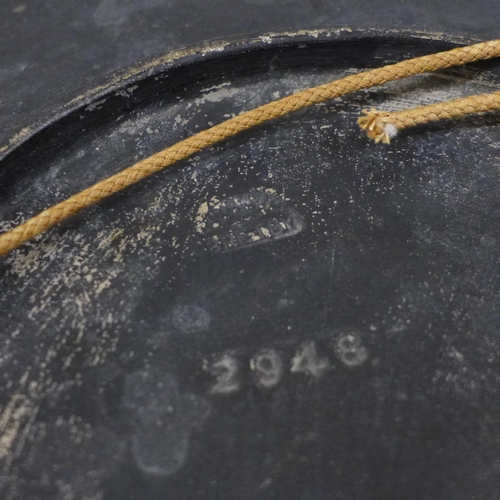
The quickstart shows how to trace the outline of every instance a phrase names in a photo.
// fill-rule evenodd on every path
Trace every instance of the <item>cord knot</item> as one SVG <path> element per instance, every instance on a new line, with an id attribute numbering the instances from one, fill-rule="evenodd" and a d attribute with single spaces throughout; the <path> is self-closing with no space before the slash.
<path id="1" fill-rule="evenodd" d="M 386 112 L 376 110 L 372 108 L 371 110 L 363 110 L 364 115 L 358 119 L 358 123 L 362 130 L 366 131 L 367 135 L 377 143 L 381 143 L 390 144 L 390 140 L 397 136 L 398 130 L 396 126 L 390 121 L 390 114 Z"/>

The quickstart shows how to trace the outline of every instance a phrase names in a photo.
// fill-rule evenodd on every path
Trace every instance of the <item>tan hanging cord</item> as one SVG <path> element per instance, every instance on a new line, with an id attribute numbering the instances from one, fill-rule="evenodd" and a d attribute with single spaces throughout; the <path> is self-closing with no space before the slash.
<path id="1" fill-rule="evenodd" d="M 468 115 L 484 112 L 494 111 L 500 109 L 500 92 L 493 92 L 429 105 L 390 113 L 376 110 L 362 111 L 366 114 L 358 119 L 358 123 L 362 129 L 366 131 L 367 135 L 376 142 L 382 142 L 387 144 L 403 129 L 442 120 L 462 117 Z"/>
<path id="2" fill-rule="evenodd" d="M 98 202 L 177 162 L 190 156 L 201 150 L 258 125 L 300 109 L 347 94 L 388 82 L 419 74 L 500 56 L 500 40 L 495 40 L 416 58 L 349 76 L 333 82 L 308 89 L 256 108 L 192 136 L 147 158 L 59 203 L 47 209 L 24 223 L 0 236 L 0 255 L 4 255 L 17 248 L 22 244 L 85 208 Z"/>

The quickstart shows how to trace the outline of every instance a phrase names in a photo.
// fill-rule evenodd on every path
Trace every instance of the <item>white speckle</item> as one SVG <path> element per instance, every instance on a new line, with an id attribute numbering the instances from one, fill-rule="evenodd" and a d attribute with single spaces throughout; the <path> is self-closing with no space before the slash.
<path id="1" fill-rule="evenodd" d="M 283 299 L 278 300 L 277 305 L 277 309 L 283 309 L 291 306 L 296 302 L 292 299 L 283 298 Z"/>
<path id="2" fill-rule="evenodd" d="M 205 222 L 205 218 L 209 210 L 209 206 L 207 202 L 204 202 L 199 206 L 197 214 L 195 218 L 196 226 L 196 231 L 200 233 L 202 233 L 206 225 Z"/>
<path id="3" fill-rule="evenodd" d="M 460 362 L 463 362 L 465 358 L 463 357 L 465 356 L 453 347 L 449 352 L 449 357 L 453 358 Z"/>
<path id="4" fill-rule="evenodd" d="M 199 98 L 195 99 L 195 105 L 198 106 L 207 102 L 220 102 L 224 99 L 231 98 L 236 95 L 240 91 L 236 88 L 228 88 L 224 87 L 208 93 Z"/>
<path id="5" fill-rule="evenodd" d="M 219 90 L 220 89 L 231 85 L 231 82 L 223 82 L 223 83 L 206 88 L 201 90 L 202 93 L 206 93 L 211 92 L 215 90 Z"/>
<path id="6" fill-rule="evenodd" d="M 92 111 L 101 109 L 103 104 L 106 102 L 106 99 L 102 99 L 102 100 L 96 102 L 89 105 L 84 109 L 87 111 Z"/>

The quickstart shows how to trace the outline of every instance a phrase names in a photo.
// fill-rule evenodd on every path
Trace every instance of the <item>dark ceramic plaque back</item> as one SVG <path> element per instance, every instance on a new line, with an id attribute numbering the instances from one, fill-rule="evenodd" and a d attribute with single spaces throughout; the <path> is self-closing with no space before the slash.
<path id="1" fill-rule="evenodd" d="M 145 500 L 358 499 L 495 500 L 500 482 L 500 322 L 499 313 L 500 188 L 499 167 L 500 135 L 498 116 L 474 117 L 404 132 L 388 147 L 368 142 L 355 124 L 362 108 L 398 109 L 498 89 L 498 63 L 491 62 L 394 83 L 319 105 L 253 129 L 189 159 L 88 210 L 0 261 L 0 316 L 1 424 L 4 430 L 0 443 L 2 499 L 62 499 Z M 293 92 L 367 68 L 452 47 L 451 41 L 388 33 L 342 32 L 277 37 L 215 46 L 166 62 L 159 62 L 65 110 L 10 152 L 0 163 L 0 210 L 3 230 L 132 163 L 228 117 Z"/>

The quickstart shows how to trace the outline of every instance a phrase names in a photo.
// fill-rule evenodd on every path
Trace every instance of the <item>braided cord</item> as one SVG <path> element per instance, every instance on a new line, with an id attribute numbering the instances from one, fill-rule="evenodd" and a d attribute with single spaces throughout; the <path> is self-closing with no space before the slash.
<path id="1" fill-rule="evenodd" d="M 151 156 L 51 207 L 13 229 L 0 236 L 0 255 L 4 255 L 17 248 L 22 244 L 82 210 L 122 190 L 159 171 L 204 149 L 258 125 L 300 109 L 373 86 L 419 74 L 500 56 L 500 40 L 495 40 L 416 58 L 349 76 L 333 82 L 304 90 L 292 95 L 256 108 L 192 136 Z"/>
<path id="2" fill-rule="evenodd" d="M 359 118 L 358 122 L 361 128 L 366 131 L 367 135 L 376 142 L 390 143 L 390 141 L 400 130 L 437 121 L 457 118 L 482 112 L 496 111 L 500 109 L 500 92 L 481 94 L 459 99 L 443 102 L 390 113 L 376 110 L 364 111 L 365 115 Z"/>

